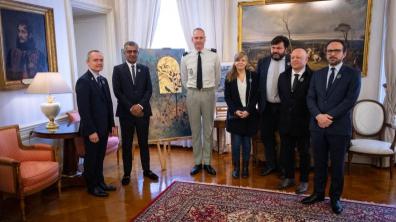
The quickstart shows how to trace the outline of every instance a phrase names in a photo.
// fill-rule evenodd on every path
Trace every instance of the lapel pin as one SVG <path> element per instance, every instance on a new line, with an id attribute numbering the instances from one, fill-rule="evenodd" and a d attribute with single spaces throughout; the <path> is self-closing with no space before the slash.
<path id="1" fill-rule="evenodd" d="M 136 70 L 139 72 L 140 72 L 140 69 Z"/>
<path id="2" fill-rule="evenodd" d="M 299 82 L 303 82 L 304 80 L 304 78 L 302 76 L 299 80 Z"/>
<path id="3" fill-rule="evenodd" d="M 338 79 L 342 78 L 341 77 L 341 74 L 339 74 L 335 77 Z"/>

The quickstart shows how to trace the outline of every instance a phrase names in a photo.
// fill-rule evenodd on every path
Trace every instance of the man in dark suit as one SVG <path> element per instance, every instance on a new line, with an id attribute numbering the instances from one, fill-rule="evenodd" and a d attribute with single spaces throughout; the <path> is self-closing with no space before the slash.
<path id="1" fill-rule="evenodd" d="M 260 127 L 261 137 L 265 147 L 265 152 L 266 166 L 261 170 L 261 175 L 265 176 L 273 172 L 277 167 L 277 162 L 275 146 L 276 146 L 275 133 L 278 129 L 279 114 L 280 108 L 280 99 L 278 93 L 278 82 L 279 74 L 285 71 L 290 65 L 290 57 L 287 53 L 287 49 L 289 45 L 289 40 L 284 36 L 276 36 L 271 42 L 271 55 L 260 60 L 257 65 L 257 73 L 259 76 L 259 97 L 258 104 L 261 117 Z"/>
<path id="2" fill-rule="evenodd" d="M 311 204 L 324 200 L 328 166 L 328 159 L 330 155 L 331 167 L 331 183 L 329 195 L 331 200 L 331 205 L 333 212 L 337 214 L 341 213 L 343 209 L 340 200 L 343 189 L 344 165 L 344 159 L 347 148 L 349 144 L 352 131 L 351 110 L 359 95 L 361 83 L 360 72 L 342 63 L 346 55 L 346 46 L 342 40 L 330 40 L 326 46 L 326 57 L 330 66 L 317 71 L 313 74 L 307 98 L 307 104 L 311 114 L 311 119 L 310 128 L 313 147 L 315 176 L 314 179 L 314 193 L 310 196 L 302 200 L 302 204 Z"/>
<path id="3" fill-rule="evenodd" d="M 278 189 L 285 189 L 289 187 L 294 186 L 295 182 L 294 178 L 295 164 L 295 148 L 298 148 L 300 160 L 300 183 L 295 192 L 299 194 L 306 192 L 308 188 L 308 178 L 310 161 L 309 148 L 309 126 L 310 114 L 306 102 L 306 98 L 312 73 L 312 72 L 307 64 L 308 60 L 308 55 L 304 48 L 295 48 L 291 54 L 291 68 L 280 74 L 278 82 L 278 89 L 281 102 L 279 126 L 279 130 L 281 139 L 281 151 L 283 154 L 283 160 L 281 160 L 285 170 L 285 177 L 279 185 Z"/>
<path id="4" fill-rule="evenodd" d="M 137 61 L 139 50 L 138 44 L 132 41 L 129 41 L 124 44 L 124 54 L 126 59 L 125 63 L 118 65 L 114 67 L 112 80 L 114 93 L 117 98 L 117 105 L 116 116 L 118 116 L 120 121 L 122 140 L 122 155 L 123 159 L 124 175 L 121 182 L 124 186 L 130 183 L 130 175 L 132 168 L 132 146 L 134 132 L 136 128 L 140 151 L 141 163 L 143 170 L 143 175 L 153 180 L 158 180 L 158 176 L 150 170 L 150 160 L 148 143 L 148 139 L 150 116 L 152 115 L 150 103 L 150 99 L 152 94 L 152 85 L 148 67 L 137 63 Z"/>
<path id="5" fill-rule="evenodd" d="M 92 50 L 88 52 L 87 61 L 88 71 L 78 79 L 76 86 L 77 102 L 79 113 L 81 117 L 80 126 L 80 132 L 84 139 L 85 148 L 84 167 L 84 175 L 89 193 L 95 196 L 104 197 L 108 196 L 107 191 L 113 191 L 117 189 L 114 186 L 105 184 L 103 174 L 103 165 L 109 133 L 116 135 L 117 131 L 114 123 L 112 102 L 108 83 L 106 79 L 98 73 L 103 70 L 103 56 L 101 52 L 97 50 Z"/>

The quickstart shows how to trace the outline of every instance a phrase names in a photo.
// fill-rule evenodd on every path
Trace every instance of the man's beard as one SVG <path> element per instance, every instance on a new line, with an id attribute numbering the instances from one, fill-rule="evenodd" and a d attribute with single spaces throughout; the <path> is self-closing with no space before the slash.
<path id="1" fill-rule="evenodd" d="M 285 53 L 281 54 L 277 53 L 271 53 L 271 58 L 277 61 L 282 60 L 285 55 Z"/>

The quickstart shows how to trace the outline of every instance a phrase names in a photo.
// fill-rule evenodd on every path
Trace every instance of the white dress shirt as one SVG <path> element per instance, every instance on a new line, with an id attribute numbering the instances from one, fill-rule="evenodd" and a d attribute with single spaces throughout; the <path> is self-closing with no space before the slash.
<path id="1" fill-rule="evenodd" d="M 126 62 L 127 64 L 130 72 L 133 83 L 135 84 L 135 82 L 134 82 L 137 75 L 137 71 L 136 69 L 137 63 L 135 63 L 133 64 L 127 61 Z M 135 77 L 133 77 L 132 67 L 133 65 L 134 69 Z"/>
<path id="2" fill-rule="evenodd" d="M 292 70 L 291 83 L 291 87 L 293 87 L 294 77 L 295 79 L 295 74 L 298 74 L 298 79 L 299 81 L 302 75 L 305 71 L 306 67 L 305 69 L 305 65 L 304 68 L 302 70 L 298 71 L 298 72 L 293 69 Z"/>
<path id="3" fill-rule="evenodd" d="M 284 72 L 285 70 L 285 61 L 286 63 L 285 56 L 280 60 L 278 61 L 271 59 L 267 74 L 267 83 L 266 87 L 267 101 L 271 103 L 280 103 L 280 100 L 278 92 L 278 81 L 280 73 Z"/>
<path id="4" fill-rule="evenodd" d="M 237 80 L 237 85 L 240 99 L 243 106 L 244 107 L 246 107 L 246 89 L 247 91 L 246 75 L 245 78 L 242 80 L 241 81 L 238 77 Z"/>

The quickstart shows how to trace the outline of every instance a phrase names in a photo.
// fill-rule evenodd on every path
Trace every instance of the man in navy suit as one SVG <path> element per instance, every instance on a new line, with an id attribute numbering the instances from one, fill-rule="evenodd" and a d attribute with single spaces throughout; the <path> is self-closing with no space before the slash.
<path id="1" fill-rule="evenodd" d="M 285 171 L 285 177 L 279 185 L 278 189 L 285 189 L 294 185 L 295 183 L 294 175 L 295 167 L 295 148 L 298 148 L 300 160 L 300 183 L 295 192 L 299 194 L 306 192 L 308 188 L 308 178 L 310 162 L 309 147 L 309 127 L 310 114 L 306 102 L 306 98 L 312 73 L 311 70 L 307 64 L 308 60 L 308 55 L 304 48 L 295 48 L 291 54 L 291 68 L 280 74 L 278 84 L 278 89 L 281 102 L 279 126 L 279 130 L 281 139 L 281 151 L 284 155 L 283 164 Z"/>
<path id="2" fill-rule="evenodd" d="M 117 130 L 114 124 L 113 109 L 109 87 L 107 80 L 99 74 L 103 67 L 103 56 L 101 52 L 97 50 L 90 50 L 87 56 L 87 64 L 89 68 L 87 72 L 79 78 L 76 84 L 76 89 L 78 110 L 81 117 L 80 126 L 80 132 L 84 139 L 85 148 L 84 167 L 84 176 L 86 180 L 87 188 L 89 193 L 95 196 L 104 197 L 108 196 L 107 191 L 113 191 L 117 189 L 114 186 L 105 184 L 103 174 L 103 165 L 109 133 L 116 135 Z"/>
<path id="3" fill-rule="evenodd" d="M 140 151 L 141 163 L 143 170 L 143 175 L 153 180 L 158 180 L 158 176 L 150 170 L 150 160 L 148 143 L 148 139 L 150 116 L 152 115 L 150 103 L 150 99 L 152 94 L 152 85 L 148 67 L 137 63 L 137 61 L 139 50 L 138 44 L 132 41 L 129 41 L 124 44 L 124 53 L 126 60 L 126 62 L 114 67 L 112 80 L 114 93 L 117 98 L 117 105 L 116 116 L 118 116 L 120 121 L 122 140 L 122 155 L 123 159 L 124 175 L 121 182 L 124 186 L 130 183 L 130 175 L 132 168 L 132 147 L 134 132 L 136 128 Z"/>
<path id="4" fill-rule="evenodd" d="M 335 39 L 328 42 L 326 46 L 326 56 L 329 66 L 318 71 L 313 74 L 307 98 L 307 104 L 311 114 L 311 120 L 310 127 L 314 158 L 314 167 L 315 171 L 314 184 L 314 190 L 313 194 L 301 200 L 303 204 L 312 204 L 324 200 L 329 156 L 331 163 L 331 184 L 329 194 L 331 201 L 331 206 L 334 213 L 339 214 L 343 211 L 340 199 L 343 189 L 344 167 L 344 160 L 346 151 L 349 144 L 352 131 L 351 110 L 359 95 L 361 83 L 360 72 L 342 63 L 346 55 L 346 47 L 343 41 Z"/>
<path id="5" fill-rule="evenodd" d="M 260 127 L 261 137 L 265 147 L 265 152 L 266 166 L 261 171 L 261 175 L 265 176 L 273 172 L 277 168 L 276 147 L 275 132 L 278 131 L 278 127 L 280 108 L 280 100 L 278 92 L 278 79 L 280 74 L 290 67 L 290 57 L 287 53 L 287 49 L 289 45 L 289 40 L 284 36 L 276 36 L 271 42 L 271 56 L 260 59 L 257 65 L 257 73 L 259 77 L 259 96 L 258 105 L 261 118 Z M 283 167 L 279 166 L 279 169 Z"/>

